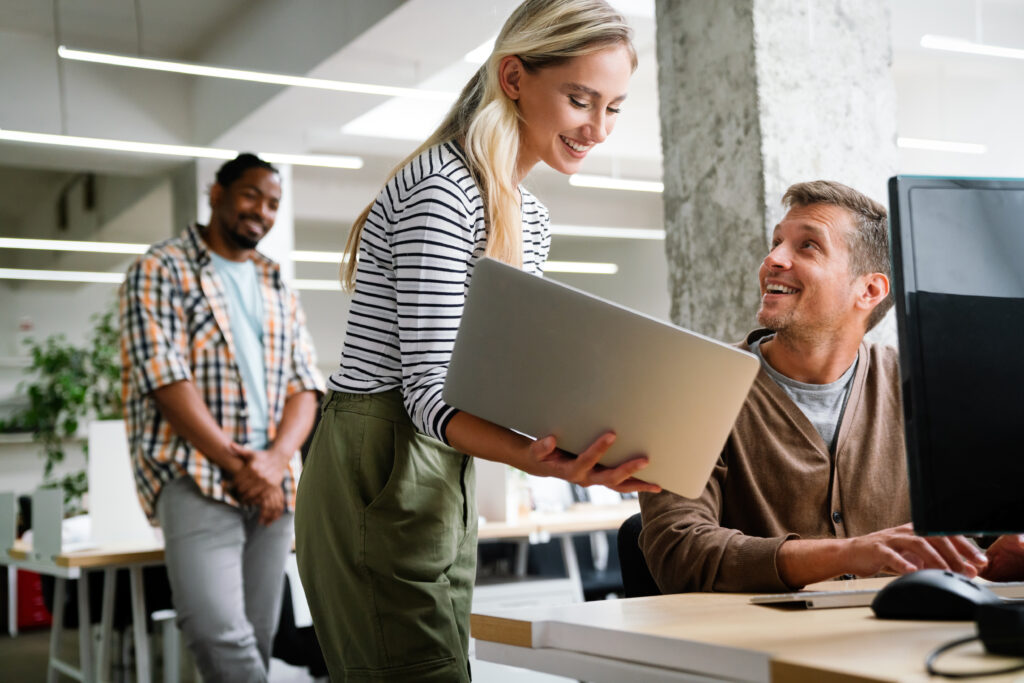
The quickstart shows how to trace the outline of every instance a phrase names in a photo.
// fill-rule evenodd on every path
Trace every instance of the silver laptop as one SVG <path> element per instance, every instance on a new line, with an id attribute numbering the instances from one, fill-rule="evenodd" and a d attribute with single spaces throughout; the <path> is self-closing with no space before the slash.
<path id="1" fill-rule="evenodd" d="M 443 393 L 445 402 L 469 413 L 536 438 L 554 434 L 561 449 L 578 454 L 608 429 L 618 438 L 600 462 L 611 467 L 639 453 L 648 456 L 651 464 L 637 475 L 685 497 L 697 497 L 701 494 L 760 366 L 754 355 L 490 259 L 483 259 L 475 266 Z"/>

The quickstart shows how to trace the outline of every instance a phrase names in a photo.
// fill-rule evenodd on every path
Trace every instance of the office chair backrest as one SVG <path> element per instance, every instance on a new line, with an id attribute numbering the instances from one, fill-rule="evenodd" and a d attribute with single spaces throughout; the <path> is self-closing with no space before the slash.
<path id="1" fill-rule="evenodd" d="M 624 521 L 618 532 L 617 544 L 625 596 L 627 598 L 660 595 L 661 593 L 650 572 L 647 564 L 639 545 L 639 537 L 642 527 L 642 521 L 640 513 L 636 513 Z"/>

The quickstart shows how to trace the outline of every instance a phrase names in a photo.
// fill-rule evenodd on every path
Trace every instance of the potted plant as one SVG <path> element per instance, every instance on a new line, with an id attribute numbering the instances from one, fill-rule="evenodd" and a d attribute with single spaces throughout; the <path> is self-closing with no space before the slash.
<path id="1" fill-rule="evenodd" d="M 85 469 L 58 478 L 54 477 L 54 467 L 65 459 L 65 447 L 69 441 L 79 441 L 88 458 L 88 449 L 81 428 L 90 419 L 122 419 L 122 405 L 118 351 L 119 337 L 115 310 L 109 310 L 92 318 L 94 324 L 86 344 L 82 347 L 69 342 L 63 334 L 52 335 L 41 342 L 27 339 L 31 362 L 25 371 L 33 377 L 20 383 L 17 390 L 27 398 L 28 406 L 10 416 L 0 430 L 16 427 L 20 430 L 32 432 L 34 441 L 41 445 L 44 460 L 43 487 L 57 487 L 64 491 L 65 512 L 73 512 L 82 509 L 82 497 L 88 486 Z"/>

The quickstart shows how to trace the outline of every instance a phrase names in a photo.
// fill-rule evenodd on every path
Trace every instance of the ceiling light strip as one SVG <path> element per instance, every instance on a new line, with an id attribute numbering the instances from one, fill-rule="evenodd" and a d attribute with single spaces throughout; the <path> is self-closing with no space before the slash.
<path id="1" fill-rule="evenodd" d="M 581 174 L 570 175 L 569 182 L 571 186 L 580 187 L 647 192 L 659 193 L 663 192 L 663 182 L 616 178 L 605 176 Z"/>
<path id="2" fill-rule="evenodd" d="M 188 146 L 75 136 L 9 130 L 0 128 L 0 141 L 7 141 L 68 147 L 180 157 L 228 160 L 233 159 L 240 153 L 236 150 L 207 147 Z M 363 158 L 352 156 L 306 155 L 258 152 L 258 156 L 271 163 L 284 163 L 303 166 L 312 166 L 345 169 L 358 169 L 363 167 Z"/>
<path id="3" fill-rule="evenodd" d="M 543 269 L 545 273 L 564 273 L 587 274 L 603 274 L 612 275 L 618 272 L 618 265 L 614 263 L 584 262 L 567 261 L 548 261 L 543 264 Z"/>
<path id="4" fill-rule="evenodd" d="M 0 238 L 0 249 L 14 249 L 48 251 L 61 251 L 83 253 L 100 253 L 136 255 L 143 254 L 149 249 L 149 244 L 88 241 L 80 241 L 16 238 Z M 588 228 L 580 226 L 560 226 L 558 233 L 553 226 L 552 233 L 604 237 L 621 237 L 643 239 L 664 239 L 664 231 L 641 229 Z M 549 272 L 586 272 L 614 274 L 617 270 L 617 264 L 567 261 L 548 261 L 544 269 Z M 323 263 L 337 265 L 347 261 L 347 255 L 342 252 L 302 250 L 293 250 L 290 258 L 296 262 Z M 616 230 L 625 233 L 642 233 L 646 236 L 593 234 L 594 230 Z M 570 233 L 561 232 L 568 228 L 579 228 L 582 232 Z"/>
<path id="5" fill-rule="evenodd" d="M 407 97 L 421 99 L 451 101 L 456 97 L 456 93 L 423 89 L 351 82 L 213 66 L 169 60 L 162 60 L 80 50 L 59 46 L 58 52 L 59 57 L 70 60 L 165 72 L 269 84 L 393 97 Z"/>
<path id="6" fill-rule="evenodd" d="M 99 253 L 142 254 L 146 252 L 149 246 L 144 244 L 105 242 L 38 239 L 16 238 L 0 238 L 0 248 L 52 251 L 66 251 Z"/>
<path id="7" fill-rule="evenodd" d="M 920 45 L 924 48 L 985 56 L 1018 59 L 1024 59 L 1024 49 L 983 44 L 960 38 L 934 35 L 925 35 L 921 38 Z"/>
<path id="8" fill-rule="evenodd" d="M 897 137 L 897 146 L 901 148 L 934 151 L 939 151 L 970 154 L 983 154 L 987 152 L 987 146 L 983 144 L 930 139 L 903 137 Z"/>
<path id="9" fill-rule="evenodd" d="M 0 268 L 0 280 L 16 280 L 91 283 L 120 284 L 124 278 L 124 274 L 113 272 L 74 271 Z M 611 275 L 618 273 L 618 265 L 613 263 L 568 262 L 563 261 L 548 261 L 545 265 L 545 272 L 552 273 L 592 274 Z M 319 291 L 340 291 L 340 282 L 335 279 L 294 279 L 291 284 L 295 289 Z"/>
<path id="10" fill-rule="evenodd" d="M 619 239 L 658 240 L 665 240 L 665 231 L 660 229 L 636 228 L 625 228 L 590 226 L 558 225 L 552 224 L 551 229 L 552 235 L 559 236 L 589 237 Z"/>
<path id="11" fill-rule="evenodd" d="M 347 255 L 342 252 L 324 251 L 316 251 L 294 250 L 291 254 L 292 260 L 302 262 L 339 264 L 348 260 Z"/>
<path id="12" fill-rule="evenodd" d="M 292 281 L 292 286 L 296 289 L 310 291 L 341 291 L 341 285 L 339 280 L 335 279 L 296 279 Z"/>
<path id="13" fill-rule="evenodd" d="M 124 273 L 77 271 L 44 270 L 0 268 L 0 279 L 17 280 L 49 281 L 91 283 L 99 283 L 120 284 L 124 278 Z"/>

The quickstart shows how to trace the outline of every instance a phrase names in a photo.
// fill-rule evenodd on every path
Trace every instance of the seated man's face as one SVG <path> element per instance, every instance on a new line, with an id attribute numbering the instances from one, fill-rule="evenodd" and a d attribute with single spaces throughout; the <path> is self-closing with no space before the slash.
<path id="1" fill-rule="evenodd" d="M 761 305 L 756 318 L 763 327 L 800 338 L 820 336 L 843 326 L 856 323 L 855 294 L 856 278 L 850 272 L 850 257 L 847 234 L 855 229 L 853 215 L 842 207 L 824 204 L 792 207 L 774 230 L 771 249 L 759 268 Z"/>

